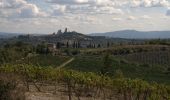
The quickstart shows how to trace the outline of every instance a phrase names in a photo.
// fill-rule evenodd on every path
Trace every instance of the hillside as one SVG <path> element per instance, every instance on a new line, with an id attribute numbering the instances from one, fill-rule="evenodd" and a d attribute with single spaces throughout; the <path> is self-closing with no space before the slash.
<path id="1" fill-rule="evenodd" d="M 0 38 L 11 38 L 15 36 L 18 36 L 20 34 L 18 33 L 10 33 L 4 32 L 0 32 Z"/>
<path id="2" fill-rule="evenodd" d="M 110 44 L 108 45 L 116 44 L 125 43 L 138 43 L 140 44 L 144 42 L 144 40 L 131 39 L 117 38 L 110 38 L 103 36 L 91 36 L 80 33 L 75 31 L 69 32 L 63 32 L 63 34 L 60 30 L 58 33 L 54 33 L 43 35 L 45 34 L 39 35 L 32 34 L 22 35 L 18 35 L 18 37 L 17 38 L 13 38 L 9 39 L 9 42 L 13 41 L 12 42 L 14 43 L 16 41 L 20 41 L 30 43 L 34 45 L 35 45 L 39 44 L 43 42 L 48 43 L 52 43 L 57 44 L 59 43 L 63 46 L 61 47 L 66 47 L 68 43 L 70 45 L 68 46 L 73 46 L 75 44 L 79 45 L 80 48 L 87 48 L 91 46 L 96 47 L 94 48 L 101 47 L 107 47 L 108 43 Z"/>
<path id="3" fill-rule="evenodd" d="M 11 42 L 20 41 L 30 43 L 35 45 L 44 42 L 49 43 L 53 43 L 57 44 L 59 42 L 63 44 L 66 44 L 68 41 L 71 45 L 72 44 L 75 42 L 80 43 L 86 47 L 91 44 L 96 45 L 96 46 L 100 44 L 101 46 L 106 47 L 108 42 L 110 42 L 110 44 L 123 43 L 133 43 L 133 42 L 141 44 L 142 43 L 146 40 L 142 39 L 144 40 L 132 39 L 130 39 L 115 37 L 102 36 L 101 34 L 99 35 L 93 35 L 95 34 L 89 35 L 80 33 L 75 31 L 69 32 L 61 32 L 59 29 L 59 32 L 55 33 L 56 32 L 49 34 L 32 34 L 10 33 L 0 32 L 0 38 L 3 39 L 8 40 L 6 41 Z M 0 43 L 2 41 L 1 39 Z"/>
<path id="4" fill-rule="evenodd" d="M 120 38 L 135 39 L 148 39 L 163 38 L 170 38 L 170 31 L 145 31 L 147 32 L 142 31 L 130 30 L 124 30 L 120 31 L 111 32 L 101 33 L 93 33 L 89 35 L 92 36 L 103 36 L 116 38 Z"/>
<path id="5" fill-rule="evenodd" d="M 72 70 L 58 69 L 53 68 L 49 67 L 43 68 L 45 67 L 38 67 L 30 65 L 17 65 L 13 66 L 7 65 L 6 66 L 2 66 L 0 69 L 0 75 L 1 75 L 0 79 L 6 79 L 0 84 L 1 93 L 1 100 L 24 100 L 24 94 L 25 96 L 25 100 L 169 100 L 170 97 L 169 92 L 169 86 L 163 85 L 164 84 L 151 83 L 138 79 L 130 79 L 122 77 L 117 72 L 117 76 L 114 78 L 109 77 L 104 75 L 99 75 L 94 73 L 88 72 L 81 72 Z M 3 90 L 3 87 L 8 87 L 11 86 L 11 88 L 4 88 Z M 11 77 L 14 73 L 15 77 Z M 11 92 L 11 95 L 7 94 Z M 18 80 L 15 79 L 17 76 Z M 9 83 L 4 83 L 7 82 Z"/>
<path id="6" fill-rule="evenodd" d="M 46 40 L 50 39 L 56 41 L 57 39 L 57 41 L 61 40 L 59 41 L 70 40 L 92 40 L 93 37 L 92 36 L 88 36 L 77 32 L 72 31 L 74 32 L 68 32 L 62 33 L 58 34 L 60 33 L 56 34 L 43 35 L 39 37 L 36 38 L 41 38 Z"/>
<path id="7" fill-rule="evenodd" d="M 96 48 L 92 47 L 82 48 L 72 48 L 71 46 L 60 48 L 54 49 L 50 51 L 50 47 L 45 44 L 41 44 L 35 45 L 37 42 L 46 40 L 45 42 L 49 43 L 51 41 L 55 42 L 61 38 L 61 40 L 84 40 L 85 38 L 92 39 L 97 41 L 102 39 L 104 37 L 92 36 L 87 36 L 79 33 L 73 32 L 69 32 L 67 33 L 59 34 L 55 34 L 40 36 L 29 36 L 31 35 L 20 36 L 14 41 L 12 40 L 0 48 L 0 100 L 7 100 L 6 98 L 19 98 L 21 99 L 7 99 L 9 100 L 35 100 L 39 99 L 44 100 L 93 100 L 91 99 L 100 100 L 150 100 L 169 100 L 170 68 L 169 69 L 170 61 L 170 57 L 169 53 L 170 49 L 170 46 L 165 44 L 142 44 L 140 45 L 135 43 L 130 45 L 126 44 L 115 44 L 108 47 L 104 47 Z M 105 41 L 115 38 L 106 38 L 102 40 Z M 19 41 L 20 40 L 33 43 L 31 44 Z M 91 39 L 86 41 L 92 41 Z"/>

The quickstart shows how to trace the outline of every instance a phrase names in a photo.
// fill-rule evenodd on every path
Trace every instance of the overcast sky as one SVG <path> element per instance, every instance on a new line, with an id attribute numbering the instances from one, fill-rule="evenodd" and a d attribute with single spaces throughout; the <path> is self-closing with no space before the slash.
<path id="1" fill-rule="evenodd" d="M 65 27 L 68 27 L 70 31 L 74 30 L 85 34 L 90 33 L 114 31 L 121 30 L 130 29 L 142 31 L 165 30 L 170 30 L 170 0 L 0 0 L 0 32 L 11 32 L 34 33 L 48 33 L 57 32 L 58 29 L 63 29 L 63 31 Z"/>

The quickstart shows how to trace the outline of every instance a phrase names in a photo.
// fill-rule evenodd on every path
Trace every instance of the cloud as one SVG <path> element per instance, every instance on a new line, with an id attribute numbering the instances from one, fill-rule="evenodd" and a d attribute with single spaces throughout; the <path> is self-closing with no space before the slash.
<path id="1" fill-rule="evenodd" d="M 66 16 L 64 16 L 64 19 L 67 20 L 74 22 L 72 24 L 74 23 L 83 24 L 81 23 L 86 24 L 98 24 L 98 25 L 102 23 L 102 20 L 97 17 L 93 15 L 84 16 L 83 14 L 77 14 L 76 17 L 73 13 L 72 15 Z"/>
<path id="2" fill-rule="evenodd" d="M 48 3 L 52 4 L 52 6 L 56 6 L 55 5 L 59 7 L 57 8 L 61 8 L 64 7 L 64 11 L 63 9 L 62 14 L 63 12 L 66 13 L 74 13 L 78 14 L 76 13 L 95 14 L 123 14 L 123 11 L 121 9 L 117 8 L 115 8 L 114 3 L 112 0 L 47 0 Z M 54 9 L 55 14 L 57 10 L 57 16 L 59 12 L 60 13 L 61 13 L 61 9 Z"/>
<path id="3" fill-rule="evenodd" d="M 170 6 L 170 2 L 167 0 L 117 0 L 119 1 L 115 0 L 46 0 L 47 2 L 52 3 L 60 4 L 65 5 L 82 5 L 86 4 L 96 6 L 111 6 L 120 7 L 124 6 L 137 7 L 166 7 Z"/>
<path id="4" fill-rule="evenodd" d="M 91 5 L 99 5 L 97 6 L 106 5 L 112 5 L 113 3 L 113 1 L 111 0 L 47 0 L 48 3 L 54 3 L 64 5 L 82 5 L 86 4 Z"/>
<path id="5" fill-rule="evenodd" d="M 39 9 L 35 4 L 28 3 L 26 0 L 1 0 L 0 3 L 1 12 L 4 12 L 0 14 L 4 14 L 2 16 L 13 18 L 11 17 L 19 17 L 26 18 L 37 17 L 41 17 L 39 16 L 43 17 L 48 15 L 47 14 Z"/>
<path id="6" fill-rule="evenodd" d="M 5 17 L 9 16 L 13 15 L 11 16 L 23 17 L 27 18 L 36 17 L 41 17 L 48 16 L 47 12 L 53 16 L 55 16 L 64 15 L 69 13 L 74 14 L 113 14 L 123 14 L 126 12 L 125 10 L 132 7 L 147 7 L 145 8 L 152 7 L 170 7 L 170 1 L 166 0 L 45 0 L 46 5 L 50 6 L 51 12 L 49 11 L 46 12 L 41 10 L 33 1 L 31 4 L 29 0 L 0 0 L 0 8 L 1 8 L 5 11 L 1 11 L 1 14 L 4 14 Z M 43 1 L 38 1 L 41 2 Z"/>
<path id="7" fill-rule="evenodd" d="M 63 15 L 66 11 L 66 5 L 56 5 L 52 6 L 53 10 L 52 15 L 56 16 Z"/>
<path id="8" fill-rule="evenodd" d="M 126 19 L 129 20 L 137 20 L 146 19 L 150 19 L 152 18 L 148 15 L 144 15 L 142 16 L 130 16 Z"/>
<path id="9" fill-rule="evenodd" d="M 106 14 L 123 14 L 124 13 L 121 9 L 117 9 L 113 7 L 101 7 L 96 10 L 97 13 Z"/>
<path id="10" fill-rule="evenodd" d="M 121 18 L 112 18 L 113 21 L 121 21 L 123 19 Z"/>
<path id="11" fill-rule="evenodd" d="M 22 6 L 26 4 L 27 2 L 24 0 L 1 0 L 0 3 L 0 8 L 17 8 Z"/>
<path id="12" fill-rule="evenodd" d="M 40 12 L 40 10 L 36 5 L 32 4 L 27 4 L 17 10 L 18 13 L 16 14 L 20 15 L 18 16 L 24 18 L 28 18 L 41 16 L 45 16 L 47 15 L 43 12 Z"/>
<path id="13" fill-rule="evenodd" d="M 129 20 L 135 20 L 137 18 L 133 16 L 130 16 L 126 19 Z"/>
<path id="14" fill-rule="evenodd" d="M 51 4 L 49 5 L 55 6 L 53 5 L 61 6 L 60 9 L 54 9 L 54 13 L 57 13 L 54 15 L 59 15 L 63 13 L 73 13 L 77 14 L 77 13 L 94 14 L 124 14 L 125 9 L 141 7 L 140 8 L 161 7 L 165 7 L 166 8 L 170 7 L 170 2 L 167 0 L 47 0 L 45 1 Z M 65 10 L 62 10 L 63 9 Z"/>
<path id="15" fill-rule="evenodd" d="M 169 7 L 170 6 L 170 2 L 167 0 L 133 0 L 129 1 L 129 6 L 134 7 Z"/>
<path id="16" fill-rule="evenodd" d="M 151 17 L 147 15 L 143 15 L 142 17 L 141 15 L 141 18 L 146 19 L 150 19 Z"/>
<path id="17" fill-rule="evenodd" d="M 170 9 L 168 9 L 166 15 L 169 16 L 170 16 Z"/>
<path id="18" fill-rule="evenodd" d="M 66 27 L 64 26 L 75 28 L 76 30 L 85 31 L 91 32 L 91 30 L 96 31 L 102 30 L 108 31 L 107 29 L 111 30 L 114 26 L 118 28 L 138 27 L 140 23 L 142 29 L 150 29 L 154 28 L 149 26 L 145 23 L 152 22 L 156 24 L 163 29 L 169 28 L 169 24 L 170 8 L 168 11 L 168 7 L 170 7 L 170 0 L 0 0 L 0 19 L 7 19 L 0 22 L 2 26 L 4 25 L 8 30 L 10 25 L 15 31 L 15 25 L 17 24 L 29 31 L 33 29 L 32 31 L 49 31 L 54 30 L 61 26 Z M 166 16 L 166 20 L 162 20 L 161 16 L 165 16 L 165 12 L 167 9 Z M 5 29 L 2 27 L 0 29 L 3 30 Z M 116 25 L 119 23 L 119 27 Z M 43 30 L 38 30 L 41 28 Z M 27 27 L 31 27 L 30 29 Z"/>
<path id="19" fill-rule="evenodd" d="M 3 6 L 3 3 L 1 1 L 0 3 L 0 8 L 4 7 Z"/>
<path id="20" fill-rule="evenodd" d="M 51 3 L 64 4 L 84 4 L 89 2 L 89 0 L 47 0 L 47 2 Z"/>

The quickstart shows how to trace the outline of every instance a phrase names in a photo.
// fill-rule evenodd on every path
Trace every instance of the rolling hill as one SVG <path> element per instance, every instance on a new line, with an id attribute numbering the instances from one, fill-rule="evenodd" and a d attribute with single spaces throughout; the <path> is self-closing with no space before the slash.
<path id="1" fill-rule="evenodd" d="M 21 33 L 10 33 L 4 32 L 0 32 L 0 38 L 11 38 L 15 36 L 17 36 Z"/>
<path id="2" fill-rule="evenodd" d="M 165 39 L 170 38 L 170 31 L 144 31 L 146 32 L 142 31 L 130 30 L 123 30 L 121 31 L 110 32 L 102 33 L 93 33 L 89 35 L 92 36 L 103 36 L 116 38 L 120 38 L 133 39 L 154 39 L 158 38 Z"/>

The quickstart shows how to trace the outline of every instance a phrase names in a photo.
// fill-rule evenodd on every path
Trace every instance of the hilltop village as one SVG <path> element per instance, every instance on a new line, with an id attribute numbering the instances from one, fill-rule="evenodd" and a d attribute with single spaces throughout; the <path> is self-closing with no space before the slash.
<path id="1" fill-rule="evenodd" d="M 79 33 L 75 31 L 68 31 L 68 30 L 66 27 L 64 31 L 61 30 L 61 29 L 56 32 L 50 33 L 52 34 L 40 35 L 33 35 L 27 34 L 29 35 L 20 35 L 16 37 L 12 38 L 10 38 L 10 41 L 14 42 L 18 41 L 18 42 L 30 44 L 34 46 L 34 49 L 36 49 L 36 52 L 42 54 L 47 53 L 51 53 L 55 55 L 62 54 L 61 51 L 62 49 L 62 51 L 66 49 L 68 50 L 73 49 L 78 49 L 76 48 L 83 49 L 106 48 L 113 47 L 116 45 L 120 45 L 133 44 L 137 45 L 144 44 L 145 42 L 141 40 L 128 39 L 116 38 L 111 38 L 103 36 L 92 36 Z M 5 43 L 4 41 L 3 43 Z M 66 51 L 65 53 L 67 53 Z"/>
<path id="2" fill-rule="evenodd" d="M 30 43 L 30 42 L 34 44 L 35 45 L 41 44 L 42 43 L 46 43 L 49 48 L 58 48 L 56 49 L 65 48 L 101 48 L 108 47 L 114 44 L 112 43 L 115 42 L 116 39 L 113 40 L 112 38 L 107 38 L 103 36 L 90 36 L 79 33 L 75 31 L 71 31 L 70 33 L 66 27 L 63 33 L 61 29 L 57 32 L 53 32 L 52 34 L 36 36 L 28 35 L 20 35 L 16 38 L 19 39 L 21 41 Z"/>

